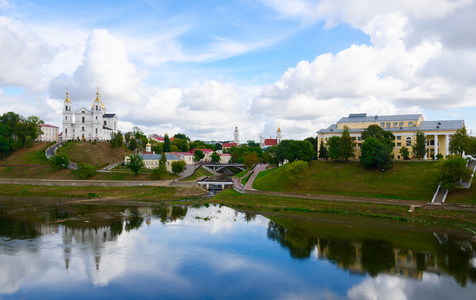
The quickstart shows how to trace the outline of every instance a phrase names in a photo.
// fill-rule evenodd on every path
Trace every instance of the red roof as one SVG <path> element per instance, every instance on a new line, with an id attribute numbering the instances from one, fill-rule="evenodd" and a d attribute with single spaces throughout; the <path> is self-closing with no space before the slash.
<path id="1" fill-rule="evenodd" d="M 42 127 L 46 127 L 59 128 L 59 127 L 47 124 L 39 124 L 41 128 Z"/>
<path id="2" fill-rule="evenodd" d="M 237 148 L 237 143 L 222 143 L 222 148 L 231 148 L 232 146 L 236 146 Z"/>
<path id="3" fill-rule="evenodd" d="M 209 149 L 191 149 L 193 150 L 189 151 L 189 153 L 193 154 L 195 150 L 201 150 L 204 154 L 208 154 L 214 152 L 213 150 Z"/>
<path id="4" fill-rule="evenodd" d="M 219 156 L 231 156 L 231 154 L 227 153 L 221 153 L 223 154 L 219 154 Z"/>
<path id="5" fill-rule="evenodd" d="M 277 139 L 265 139 L 264 144 L 266 146 L 272 146 L 277 145 Z"/>

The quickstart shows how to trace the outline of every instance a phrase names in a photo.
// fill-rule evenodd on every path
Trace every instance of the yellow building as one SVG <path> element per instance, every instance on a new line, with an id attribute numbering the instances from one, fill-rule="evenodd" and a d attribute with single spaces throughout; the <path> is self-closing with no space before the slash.
<path id="1" fill-rule="evenodd" d="M 424 159 L 433 158 L 438 154 L 442 154 L 445 158 L 449 153 L 449 142 L 456 131 L 464 126 L 464 120 L 452 120 L 424 121 L 422 114 L 397 115 L 375 116 L 368 116 L 365 114 L 351 114 L 347 117 L 343 117 L 335 124 L 330 125 L 328 128 L 317 131 L 317 150 L 318 152 L 322 140 L 326 146 L 329 138 L 333 136 L 341 136 L 345 126 L 349 127 L 350 136 L 356 144 L 355 151 L 355 158 L 361 157 L 361 145 L 364 142 L 361 137 L 362 132 L 371 125 L 378 125 L 385 130 L 392 132 L 395 137 L 395 146 L 393 150 L 394 159 L 401 160 L 400 149 L 403 146 L 407 147 L 410 153 L 410 158 L 413 157 L 413 153 L 412 146 L 415 145 L 416 133 L 418 129 L 425 134 L 427 141 L 427 154 Z"/>

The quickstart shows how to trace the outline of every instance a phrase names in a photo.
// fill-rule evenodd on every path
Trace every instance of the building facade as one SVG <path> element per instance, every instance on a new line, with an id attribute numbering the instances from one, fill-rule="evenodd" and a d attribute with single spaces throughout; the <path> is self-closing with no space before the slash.
<path id="1" fill-rule="evenodd" d="M 263 149 L 265 149 L 271 146 L 276 146 L 280 144 L 281 140 L 281 130 L 279 125 L 277 131 L 276 135 L 276 139 L 271 138 L 271 137 L 268 139 L 264 138 L 260 133 L 260 147 Z"/>
<path id="2" fill-rule="evenodd" d="M 59 127 L 47 124 L 39 124 L 41 131 L 41 132 L 37 138 L 37 141 L 48 142 L 57 142 L 58 140 L 59 132 Z"/>
<path id="3" fill-rule="evenodd" d="M 92 140 L 105 141 L 110 140 L 113 133 L 117 133 L 118 121 L 118 116 L 114 113 L 106 113 L 106 108 L 100 99 L 99 88 L 96 94 L 96 99 L 94 100 L 90 110 L 83 107 L 73 113 L 72 108 L 72 102 L 69 98 L 69 92 L 66 93 L 66 98 L 63 103 L 63 131 L 62 138 L 64 141 L 71 140 Z"/>
<path id="4" fill-rule="evenodd" d="M 317 131 L 317 150 L 318 152 L 322 140 L 325 146 L 329 138 L 333 136 L 341 136 L 345 126 L 349 128 L 350 135 L 352 139 L 356 144 L 355 151 L 355 158 L 360 158 L 361 154 L 361 145 L 364 142 L 361 137 L 362 132 L 371 125 L 378 125 L 386 131 L 392 132 L 395 137 L 395 146 L 393 150 L 393 155 L 394 159 L 401 160 L 400 149 L 404 146 L 410 151 L 410 158 L 414 156 L 412 147 L 416 142 L 416 135 L 417 131 L 423 132 L 427 140 L 427 153 L 423 159 L 433 159 L 440 153 L 445 159 L 449 152 L 449 145 L 451 138 L 457 130 L 461 129 L 464 125 L 464 120 L 450 120 L 424 121 L 422 114 L 397 115 L 375 116 L 368 116 L 365 114 L 351 114 L 347 117 L 343 117 L 335 124 L 330 125 L 328 128 Z"/>

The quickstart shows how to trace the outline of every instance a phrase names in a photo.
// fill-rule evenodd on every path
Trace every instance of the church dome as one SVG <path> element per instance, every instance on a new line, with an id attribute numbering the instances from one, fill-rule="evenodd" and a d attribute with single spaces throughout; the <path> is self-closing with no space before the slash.
<path id="1" fill-rule="evenodd" d="M 68 103 L 72 103 L 71 102 L 69 98 L 69 92 L 67 91 L 65 100 L 64 101 L 64 102 Z"/>
<path id="2" fill-rule="evenodd" d="M 96 94 L 96 98 L 93 103 L 91 107 L 93 109 L 95 105 L 99 105 L 101 108 L 105 109 L 105 106 L 100 99 L 99 88 L 98 89 Z"/>

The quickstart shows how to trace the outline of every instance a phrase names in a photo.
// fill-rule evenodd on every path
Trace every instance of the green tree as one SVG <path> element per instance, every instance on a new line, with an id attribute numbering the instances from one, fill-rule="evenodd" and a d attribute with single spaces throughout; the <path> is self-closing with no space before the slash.
<path id="1" fill-rule="evenodd" d="M 453 136 L 449 144 L 449 151 L 454 154 L 462 156 L 465 152 L 467 149 L 469 142 L 469 137 L 466 129 L 464 125 L 463 127 L 457 130 Z"/>
<path id="2" fill-rule="evenodd" d="M 39 125 L 44 123 L 43 121 L 38 118 L 40 117 L 34 116 L 30 116 L 25 120 L 26 124 L 27 134 L 26 134 L 29 138 L 30 142 L 36 140 L 39 135 L 40 135 L 42 131 L 40 126 Z"/>
<path id="3" fill-rule="evenodd" d="M 54 169 L 64 169 L 68 167 L 69 163 L 69 159 L 67 155 L 63 154 L 56 154 L 58 155 L 53 155 L 50 159 L 50 166 Z"/>
<path id="4" fill-rule="evenodd" d="M 220 162 L 220 155 L 218 153 L 214 152 L 213 153 L 211 156 L 211 158 L 212 162 L 216 163 Z"/>
<path id="5" fill-rule="evenodd" d="M 171 143 L 169 138 L 167 134 L 166 133 L 164 137 L 163 150 L 165 152 L 171 152 Z"/>
<path id="6" fill-rule="evenodd" d="M 142 168 L 144 168 L 145 164 L 144 163 L 141 155 L 137 154 L 133 154 L 129 156 L 129 160 L 126 166 L 137 176 Z"/>
<path id="7" fill-rule="evenodd" d="M 140 140 L 140 139 L 144 134 L 142 130 L 137 126 L 134 126 L 132 129 L 132 133 L 136 139 L 136 140 Z"/>
<path id="8" fill-rule="evenodd" d="M 113 132 L 111 135 L 110 145 L 111 149 L 117 149 L 123 146 L 123 136 L 121 131 L 119 131 L 116 133 Z"/>
<path id="9" fill-rule="evenodd" d="M 184 161 L 180 160 L 172 162 L 171 167 L 172 167 L 172 171 L 174 174 L 178 174 L 184 171 L 186 165 Z"/>
<path id="10" fill-rule="evenodd" d="M 340 152 L 341 147 L 340 146 L 340 139 L 342 139 L 338 136 L 333 136 L 329 138 L 327 143 L 328 147 L 328 153 L 329 157 L 333 160 L 337 160 L 341 157 Z"/>
<path id="11" fill-rule="evenodd" d="M 177 137 L 174 136 L 174 140 L 171 142 L 172 146 L 176 146 L 179 152 L 184 152 L 188 151 L 188 141 L 185 139 L 184 139 Z"/>
<path id="12" fill-rule="evenodd" d="M 362 154 L 360 160 L 363 165 L 368 168 L 389 169 L 392 167 L 393 163 L 387 146 L 382 142 L 376 138 L 372 137 L 368 137 L 362 145 L 361 148 Z"/>
<path id="13" fill-rule="evenodd" d="M 92 177 L 97 173 L 97 169 L 95 166 L 84 163 L 79 163 L 78 166 L 78 170 L 74 171 L 74 174 L 81 179 L 88 179 Z"/>
<path id="14" fill-rule="evenodd" d="M 282 140 L 280 144 L 276 146 L 275 157 L 275 159 L 274 159 L 277 166 L 278 166 L 283 163 L 287 158 L 288 149 L 290 145 L 292 142 L 292 140 Z"/>
<path id="15" fill-rule="evenodd" d="M 160 143 L 154 142 L 151 148 L 152 151 L 156 153 L 162 153 L 163 151 L 163 143 Z"/>
<path id="16" fill-rule="evenodd" d="M 132 137 L 129 142 L 128 148 L 133 151 L 137 148 L 137 145 L 136 138 Z"/>
<path id="17" fill-rule="evenodd" d="M 260 147 L 259 143 L 258 143 L 253 140 L 248 140 L 247 143 L 248 147 Z"/>
<path id="18" fill-rule="evenodd" d="M 194 153 L 194 158 L 196 162 L 198 162 L 204 158 L 205 157 L 205 153 L 204 155 L 203 151 L 199 150 L 195 150 Z"/>
<path id="19" fill-rule="evenodd" d="M 164 153 L 163 151 L 159 160 L 159 166 L 161 165 L 166 166 L 166 164 L 167 160 L 165 150 Z"/>
<path id="20" fill-rule="evenodd" d="M 10 140 L 6 137 L 0 135 L 0 151 L 2 154 L 2 158 L 4 158 L 10 154 L 11 148 L 11 144 Z"/>
<path id="21" fill-rule="evenodd" d="M 313 145 L 309 142 L 305 140 L 303 141 L 291 141 L 287 150 L 286 157 L 286 158 L 289 162 L 293 162 L 299 160 L 303 161 L 310 162 L 315 155 L 315 150 L 313 149 Z"/>
<path id="22" fill-rule="evenodd" d="M 361 137 L 364 141 L 365 140 L 369 137 L 373 137 L 383 143 L 388 147 L 390 152 L 392 152 L 395 145 L 394 141 L 395 137 L 392 132 L 388 131 L 386 131 L 382 128 L 379 126 L 374 124 L 367 127 L 362 133 Z"/>
<path id="23" fill-rule="evenodd" d="M 466 167 L 467 161 L 460 156 L 455 156 L 451 155 L 444 159 L 438 162 L 436 166 L 436 176 L 439 181 L 442 188 L 450 190 L 460 187 L 459 180 L 467 181 L 471 179 L 471 171 Z"/>
<path id="24" fill-rule="evenodd" d="M 415 145 L 412 146 L 413 152 L 416 158 L 419 159 L 423 159 L 426 154 L 426 141 L 427 143 L 426 137 L 422 131 L 418 130 L 417 129 L 416 136 L 416 140 Z"/>
<path id="25" fill-rule="evenodd" d="M 319 148 L 319 152 L 318 157 L 321 159 L 326 159 L 327 161 L 328 156 L 327 149 L 324 143 L 323 139 L 322 138 L 320 144 Z"/>
<path id="26" fill-rule="evenodd" d="M 182 133 L 178 133 L 174 135 L 174 140 L 177 139 L 181 139 L 186 141 L 190 141 L 190 138 L 184 134 Z"/>
<path id="27" fill-rule="evenodd" d="M 350 157 L 354 157 L 354 150 L 355 144 L 350 136 L 349 128 L 345 125 L 344 127 L 340 141 L 339 146 L 339 157 L 346 160 L 347 162 Z"/>
<path id="28" fill-rule="evenodd" d="M 129 145 L 131 139 L 132 133 L 130 132 L 128 132 L 124 134 L 124 138 L 127 145 Z"/>
<path id="29" fill-rule="evenodd" d="M 315 152 L 316 151 L 317 153 L 317 137 L 309 137 L 304 140 L 310 142 Z"/>
<path id="30" fill-rule="evenodd" d="M 467 154 L 473 156 L 473 157 L 476 156 L 476 138 L 472 136 L 471 135 L 468 139 L 468 145 L 466 151 Z"/>
<path id="31" fill-rule="evenodd" d="M 244 158 L 244 166 L 245 168 L 249 168 L 258 163 L 259 161 L 259 159 L 256 153 L 255 152 L 251 152 L 251 153 L 246 154 Z"/>
<path id="32" fill-rule="evenodd" d="M 299 160 L 295 161 L 287 164 L 285 170 L 286 174 L 290 181 L 297 185 L 299 184 L 299 180 L 307 173 L 308 167 L 308 162 Z"/>
<path id="33" fill-rule="evenodd" d="M 159 163 L 159 166 L 153 169 L 151 175 L 152 173 L 152 177 L 159 180 L 165 177 L 167 173 L 167 169 L 165 165 L 160 165 Z"/>
<path id="34" fill-rule="evenodd" d="M 409 159 L 409 149 L 407 147 L 403 146 L 400 149 L 400 154 L 405 160 Z"/>

